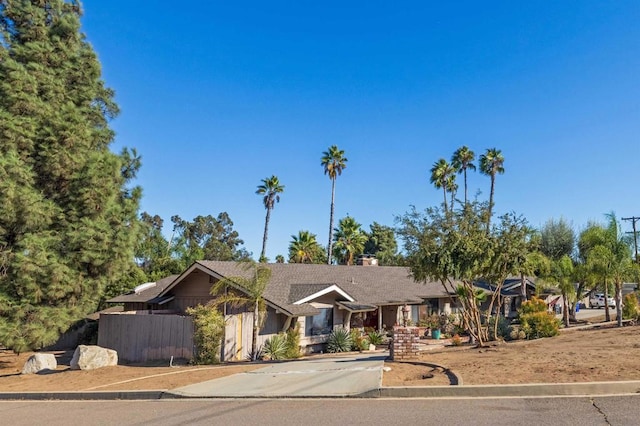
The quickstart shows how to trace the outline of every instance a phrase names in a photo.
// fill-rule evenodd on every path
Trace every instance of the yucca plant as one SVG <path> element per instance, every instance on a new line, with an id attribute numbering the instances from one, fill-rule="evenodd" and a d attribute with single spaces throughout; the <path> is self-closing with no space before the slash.
<path id="1" fill-rule="evenodd" d="M 282 334 L 276 334 L 269 339 L 265 342 L 262 348 L 262 354 L 264 359 L 275 360 L 281 360 L 287 358 L 287 340 L 286 335 Z"/>
<path id="2" fill-rule="evenodd" d="M 338 328 L 333 330 L 329 336 L 327 343 L 327 352 L 332 353 L 347 352 L 351 350 L 352 345 L 352 341 L 350 333 L 346 329 L 342 328 Z"/>

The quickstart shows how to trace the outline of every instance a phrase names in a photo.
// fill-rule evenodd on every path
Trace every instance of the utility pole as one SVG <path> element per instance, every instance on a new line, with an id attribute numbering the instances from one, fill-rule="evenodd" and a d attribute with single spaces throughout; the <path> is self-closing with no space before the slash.
<path id="1" fill-rule="evenodd" d="M 640 262 L 640 260 L 638 256 L 638 241 L 637 237 L 638 233 L 636 226 L 636 222 L 640 219 L 640 217 L 631 216 L 633 217 L 623 218 L 621 219 L 627 221 L 632 221 L 632 227 L 633 231 L 631 232 L 627 232 L 628 234 L 632 233 L 634 237 L 635 255 L 635 260 L 637 263 Z"/>

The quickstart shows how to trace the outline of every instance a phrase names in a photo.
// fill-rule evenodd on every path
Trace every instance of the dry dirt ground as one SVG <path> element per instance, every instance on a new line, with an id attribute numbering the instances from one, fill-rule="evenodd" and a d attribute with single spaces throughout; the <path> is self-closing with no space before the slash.
<path id="1" fill-rule="evenodd" d="M 557 383 L 606 381 L 640 380 L 640 326 L 627 326 L 622 328 L 609 328 L 567 331 L 556 337 L 536 340 L 503 343 L 483 349 L 476 349 L 469 347 L 447 347 L 423 353 L 419 361 L 445 366 L 460 375 L 464 385 L 497 384 L 545 383 Z M 383 384 L 387 386 L 424 386 L 448 384 L 448 377 L 440 370 L 417 364 L 386 362 L 386 366 L 391 368 L 390 372 L 384 373 Z"/>
<path id="2" fill-rule="evenodd" d="M 474 349 L 468 346 L 448 347 L 432 350 L 423 354 L 419 364 L 387 362 L 392 371 L 384 372 L 383 385 L 388 386 L 428 386 L 449 384 L 449 377 L 439 368 L 429 367 L 425 363 L 434 363 L 453 370 L 462 378 L 464 384 L 500 384 L 640 380 L 640 326 L 630 326 L 619 329 L 615 328 L 567 331 L 555 338 L 505 343 L 482 349 Z M 169 389 L 263 367 L 264 364 L 240 363 L 216 367 L 194 366 L 118 366 L 89 371 L 73 371 L 68 368 L 69 354 L 59 354 L 59 369 L 48 374 L 24 375 L 19 374 L 29 354 L 15 355 L 6 351 L 0 351 L 0 391 L 60 391 Z"/>

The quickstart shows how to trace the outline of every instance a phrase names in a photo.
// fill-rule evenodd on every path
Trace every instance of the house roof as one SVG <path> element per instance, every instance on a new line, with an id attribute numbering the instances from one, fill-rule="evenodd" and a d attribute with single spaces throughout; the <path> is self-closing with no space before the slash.
<path id="1" fill-rule="evenodd" d="M 416 283 L 411 276 L 408 268 L 387 266 L 355 266 L 333 265 L 295 264 L 274 263 L 268 265 L 271 270 L 271 279 L 263 297 L 276 307 L 294 314 L 294 311 L 306 310 L 312 307 L 306 303 L 295 305 L 295 301 L 299 301 L 330 287 L 335 286 L 352 298 L 340 297 L 345 301 L 368 305 L 388 305 L 408 303 L 422 303 L 425 298 L 433 298 L 444 297 L 448 295 L 439 282 Z M 224 277 L 230 278 L 235 276 L 248 277 L 250 272 L 235 262 L 211 261 L 198 261 L 197 264 Z"/>
<path id="2" fill-rule="evenodd" d="M 422 303 L 424 299 L 447 297 L 447 293 L 439 282 L 418 283 L 414 281 L 408 268 L 387 266 L 362 266 L 287 264 L 267 264 L 271 271 L 271 279 L 263 295 L 267 303 L 275 309 L 292 316 L 314 315 L 321 312 L 310 303 L 324 294 L 335 293 L 342 306 L 353 311 L 371 310 L 377 306 Z M 171 289 L 197 268 L 217 278 L 230 278 L 237 277 L 250 278 L 251 270 L 236 262 L 216 261 L 197 261 L 178 276 L 173 275 L 158 281 L 156 284 L 137 293 L 133 292 L 110 299 L 109 303 L 166 301 L 172 295 Z"/>
<path id="3" fill-rule="evenodd" d="M 106 301 L 108 303 L 154 303 L 153 300 L 158 298 L 158 297 L 179 275 L 171 275 L 155 282 L 155 285 L 147 287 L 141 291 L 137 292 L 133 290 L 126 294 L 114 297 Z"/>
<path id="4" fill-rule="evenodd" d="M 500 292 L 501 296 L 516 296 L 520 295 L 521 291 L 521 277 L 508 277 L 504 282 L 501 288 Z M 495 284 L 491 284 L 484 280 L 479 280 L 474 283 L 475 288 L 480 288 L 490 295 L 494 293 L 496 286 Z M 535 282 L 529 277 L 525 277 L 525 282 L 527 287 L 529 287 L 533 290 L 535 290 Z"/>

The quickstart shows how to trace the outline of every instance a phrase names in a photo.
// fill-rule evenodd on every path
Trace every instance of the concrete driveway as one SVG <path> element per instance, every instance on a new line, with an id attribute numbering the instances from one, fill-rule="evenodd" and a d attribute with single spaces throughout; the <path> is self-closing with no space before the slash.
<path id="1" fill-rule="evenodd" d="M 273 364 L 261 369 L 174 389 L 171 393 L 192 397 L 320 397 L 324 396 L 333 397 L 356 395 L 381 387 L 383 362 L 386 354 L 364 354 L 355 356 L 292 361 Z"/>

